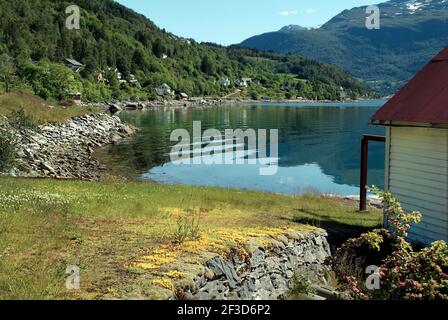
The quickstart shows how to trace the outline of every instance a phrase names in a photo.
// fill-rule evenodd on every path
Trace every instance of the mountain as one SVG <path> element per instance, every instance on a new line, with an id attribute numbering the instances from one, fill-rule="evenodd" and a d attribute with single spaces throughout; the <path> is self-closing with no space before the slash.
<path id="1" fill-rule="evenodd" d="M 293 33 L 298 31 L 311 30 L 315 29 L 317 28 L 304 27 L 297 25 L 289 25 L 282 28 L 281 28 L 279 32 L 289 33 Z"/>
<path id="2" fill-rule="evenodd" d="M 378 5 L 380 10 L 380 30 L 368 30 L 365 25 L 366 17 L 366 6 L 345 10 L 320 27 L 313 29 L 307 29 L 289 26 L 278 31 L 264 34 L 245 40 L 242 45 L 247 47 L 286 53 L 292 53 L 310 57 L 336 65 L 350 72 L 381 93 L 390 94 L 398 90 L 403 84 L 448 43 L 448 0 L 393 0 Z"/>
<path id="3" fill-rule="evenodd" d="M 90 100 L 155 98 L 157 86 L 166 83 L 177 92 L 184 92 L 191 96 L 223 96 L 235 91 L 234 86 L 226 87 L 218 84 L 218 80 L 224 77 L 235 83 L 241 77 L 253 79 L 248 88 L 242 88 L 240 95 L 253 97 L 266 96 L 280 98 L 301 96 L 307 98 L 340 99 L 342 86 L 349 97 L 367 96 L 371 93 L 364 84 L 336 67 L 307 58 L 270 53 L 236 47 L 224 47 L 209 43 L 198 43 L 191 39 L 184 39 L 159 28 L 147 18 L 111 0 L 13 0 L 0 0 L 0 53 L 5 63 L 13 58 L 16 70 L 15 87 L 24 87 L 47 99 L 66 99 L 70 92 L 81 92 L 84 98 Z M 66 8 L 72 5 L 80 6 L 80 30 L 69 30 L 66 26 Z M 62 65 L 66 58 L 74 59 L 84 65 L 80 72 L 75 74 Z M 94 78 L 100 70 L 104 71 L 107 82 L 97 82 Z M 118 81 L 117 72 L 123 74 L 122 81 Z"/>

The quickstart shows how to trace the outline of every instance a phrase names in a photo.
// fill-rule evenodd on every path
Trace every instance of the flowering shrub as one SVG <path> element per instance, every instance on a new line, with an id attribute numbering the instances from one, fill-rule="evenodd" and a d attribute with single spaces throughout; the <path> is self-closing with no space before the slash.
<path id="1" fill-rule="evenodd" d="M 379 273 L 382 279 L 381 296 L 388 299 L 410 299 L 414 300 L 429 299 L 448 299 L 448 247 L 446 242 L 442 241 L 434 242 L 431 247 L 423 249 L 419 252 L 410 252 L 407 254 L 403 254 L 398 250 L 385 259 L 383 264 L 380 269 Z"/>
<path id="2" fill-rule="evenodd" d="M 339 248 L 334 256 L 329 258 L 327 262 L 334 270 L 338 279 L 341 290 L 347 298 L 358 299 L 448 299 L 448 245 L 443 241 L 436 242 L 430 247 L 416 252 L 406 240 L 408 232 L 412 225 L 421 221 L 422 216 L 419 212 L 405 213 L 400 204 L 390 193 L 386 193 L 374 188 L 374 192 L 380 197 L 384 204 L 386 216 L 390 230 L 379 229 L 362 235 L 358 238 L 349 240 Z M 381 285 L 376 289 L 369 289 L 367 285 L 369 276 L 366 272 L 368 266 L 378 266 L 377 274 Z"/>
<path id="3" fill-rule="evenodd" d="M 411 223 L 421 223 L 422 216 L 420 212 L 405 213 L 397 199 L 394 198 L 391 193 L 384 192 L 377 188 L 378 187 L 372 186 L 372 191 L 379 196 L 383 203 L 385 208 L 385 213 L 389 228 L 397 237 L 402 239 L 408 237 L 408 231 L 411 227 Z"/>

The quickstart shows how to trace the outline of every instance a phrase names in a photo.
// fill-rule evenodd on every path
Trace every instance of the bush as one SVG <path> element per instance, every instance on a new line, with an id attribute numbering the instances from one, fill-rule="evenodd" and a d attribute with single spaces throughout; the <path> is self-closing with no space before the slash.
<path id="1" fill-rule="evenodd" d="M 390 230 L 382 229 L 367 233 L 356 239 L 349 239 L 327 262 L 333 269 L 338 279 L 341 289 L 347 297 L 355 299 L 381 299 L 388 300 L 411 299 L 415 300 L 434 299 L 448 299 L 448 245 L 443 241 L 435 242 L 432 246 L 416 252 L 406 240 L 407 235 L 412 223 L 419 223 L 421 219 L 421 214 L 417 212 L 405 213 L 398 201 L 389 193 L 381 192 L 375 187 L 374 191 L 380 196 L 385 206 L 385 211 L 389 224 Z M 379 288 L 373 289 L 367 289 L 368 275 L 366 271 L 368 266 L 377 266 L 376 274 L 379 278 Z"/>
<path id="2" fill-rule="evenodd" d="M 386 258 L 379 271 L 382 278 L 382 287 L 378 295 L 374 295 L 386 299 L 409 299 L 414 300 L 441 299 L 448 300 L 448 247 L 446 242 L 442 241 L 434 242 L 431 247 L 423 249 L 419 252 L 402 252 L 398 251 Z"/>
<path id="3" fill-rule="evenodd" d="M 112 93 L 110 89 L 105 84 L 101 83 L 96 83 L 92 81 L 87 80 L 83 80 L 82 83 L 82 99 L 87 101 L 96 102 L 107 101 L 111 100 L 112 96 Z"/>
<path id="4" fill-rule="evenodd" d="M 191 210 L 185 214 L 180 216 L 177 221 L 177 229 L 174 235 L 173 240 L 174 243 L 179 244 L 183 243 L 188 240 L 197 240 L 200 235 L 200 212 L 196 212 Z"/>
<path id="5" fill-rule="evenodd" d="M 23 71 L 26 76 L 27 82 L 31 84 L 35 94 L 45 99 L 53 99 L 61 101 L 70 99 L 74 93 L 81 91 L 82 85 L 79 80 L 79 76 L 74 74 L 70 69 L 61 64 L 46 61 L 42 61 L 36 64 L 29 64 L 25 66 Z"/>
<path id="6" fill-rule="evenodd" d="M 290 300 L 309 300 L 310 296 L 315 294 L 316 292 L 312 286 L 312 282 L 309 275 L 302 270 L 298 270 L 294 275 L 291 286 L 287 294 L 287 298 Z"/>
<path id="7" fill-rule="evenodd" d="M 11 133 L 0 129 L 0 172 L 4 172 L 12 168 L 14 164 L 16 157 L 16 147 L 14 139 Z"/>

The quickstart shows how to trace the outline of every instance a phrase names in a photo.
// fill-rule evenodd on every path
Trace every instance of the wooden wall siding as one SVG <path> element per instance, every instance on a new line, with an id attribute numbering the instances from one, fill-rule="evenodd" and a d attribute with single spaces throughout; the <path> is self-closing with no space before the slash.
<path id="1" fill-rule="evenodd" d="M 408 211 L 420 211 L 423 215 L 423 222 L 413 227 L 410 235 L 410 239 L 428 244 L 436 240 L 443 240 L 448 241 L 448 129 L 442 129 L 399 127 L 392 127 L 387 129 L 386 156 L 386 186 L 402 204 L 404 209 Z"/>

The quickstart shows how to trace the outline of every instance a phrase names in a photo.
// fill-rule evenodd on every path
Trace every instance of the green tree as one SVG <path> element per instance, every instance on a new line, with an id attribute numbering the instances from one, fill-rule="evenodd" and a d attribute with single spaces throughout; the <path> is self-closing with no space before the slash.
<path id="1" fill-rule="evenodd" d="M 160 58 L 166 53 L 166 48 L 162 40 L 160 39 L 158 39 L 153 43 L 152 48 L 154 55 Z"/>
<path id="2" fill-rule="evenodd" d="M 209 75 L 214 75 L 216 72 L 216 68 L 214 63 L 212 59 L 208 56 L 204 56 L 201 63 L 201 70 L 205 73 Z"/>
<path id="3" fill-rule="evenodd" d="M 5 93 L 10 91 L 10 85 L 16 73 L 16 67 L 14 61 L 14 59 L 7 54 L 2 54 L 0 57 L 0 76 L 4 84 L 4 89 Z"/>
<path id="4" fill-rule="evenodd" d="M 68 68 L 63 65 L 46 61 L 34 65 L 30 64 L 24 68 L 27 75 L 28 80 L 31 84 L 35 93 L 43 98 L 48 99 L 67 100 L 75 93 L 81 90 L 81 83 L 76 78 L 74 73 Z"/>

